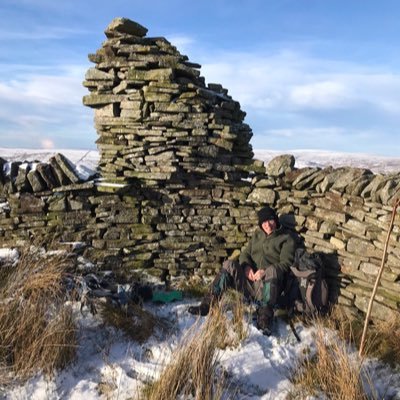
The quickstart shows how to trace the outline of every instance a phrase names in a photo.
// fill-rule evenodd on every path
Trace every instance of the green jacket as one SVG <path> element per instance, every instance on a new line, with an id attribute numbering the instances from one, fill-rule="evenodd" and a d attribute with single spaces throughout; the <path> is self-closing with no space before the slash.
<path id="1" fill-rule="evenodd" d="M 272 265 L 286 272 L 293 263 L 295 250 L 295 241 L 281 226 L 270 235 L 266 235 L 264 231 L 260 228 L 257 229 L 253 235 L 250 241 L 240 255 L 239 260 L 240 265 L 250 265 L 254 270 L 261 269 L 265 269 L 267 266 Z"/>

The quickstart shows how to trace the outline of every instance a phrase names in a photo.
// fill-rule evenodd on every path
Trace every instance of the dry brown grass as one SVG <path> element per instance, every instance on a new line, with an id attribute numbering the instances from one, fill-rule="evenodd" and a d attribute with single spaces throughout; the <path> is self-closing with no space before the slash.
<path id="1" fill-rule="evenodd" d="M 320 320 L 316 320 L 315 351 L 310 350 L 310 354 L 306 354 L 303 360 L 290 371 L 290 379 L 296 388 L 292 394 L 293 398 L 305 398 L 309 395 L 317 395 L 322 393 L 328 398 L 334 400 L 362 400 L 371 399 L 371 395 L 367 396 L 366 391 L 374 393 L 372 389 L 372 385 L 368 385 L 369 380 L 366 372 L 362 366 L 362 361 L 356 356 L 351 356 L 349 350 L 348 345 L 349 341 L 340 339 L 345 335 L 344 330 L 338 335 L 334 334 L 331 336 L 327 334 L 324 328 L 325 323 Z"/>
<path id="2" fill-rule="evenodd" d="M 367 332 L 364 355 L 371 357 L 375 357 L 387 363 L 392 367 L 396 365 L 400 364 L 400 313 L 393 313 L 386 318 L 388 319 L 382 321 L 376 320 L 369 328 Z M 331 329 L 335 329 L 343 340 L 349 341 L 357 347 L 359 346 L 362 334 L 364 321 L 363 316 L 358 317 L 346 314 L 338 305 L 333 310 L 331 315 L 323 321 L 324 325 Z"/>
<path id="3" fill-rule="evenodd" d="M 386 321 L 377 321 L 374 326 L 376 334 L 376 337 L 374 342 L 374 346 L 370 346 L 369 354 L 378 357 L 393 367 L 400 364 L 400 313 L 392 314 Z"/>
<path id="4" fill-rule="evenodd" d="M 43 258 L 33 255 L 26 250 L 22 255 L 16 266 L 8 270 L 7 274 L 2 276 L 2 283 L 0 291 L 0 381 L 5 383 L 14 378 L 26 379 L 38 372 L 52 374 L 56 369 L 65 367 L 74 357 L 76 350 L 76 329 L 72 314 L 72 308 L 65 306 L 65 297 L 62 285 L 63 274 L 69 263 L 64 257 L 54 256 Z"/>
<path id="5" fill-rule="evenodd" d="M 194 325 L 188 335 L 174 353 L 171 358 L 172 361 L 166 366 L 158 379 L 147 386 L 139 398 L 149 400 L 170 400 L 180 398 L 192 398 L 196 400 L 216 400 L 221 399 L 226 385 L 224 378 L 218 368 L 218 349 L 226 347 L 227 331 L 227 320 L 223 308 L 220 304 L 215 304 L 211 309 L 209 314 L 206 320 L 199 330 L 197 323 Z"/>
<path id="6" fill-rule="evenodd" d="M 220 306 L 224 312 L 223 316 L 226 320 L 225 331 L 226 329 L 225 338 L 225 346 L 232 347 L 237 347 L 241 342 L 247 338 L 249 334 L 250 316 L 246 316 L 246 308 L 243 294 L 235 290 L 228 290 L 224 295 L 221 301 Z M 226 310 L 231 310 L 232 315 L 230 322 L 226 316 Z"/>
<path id="7" fill-rule="evenodd" d="M 196 298 L 200 298 L 204 296 L 208 293 L 209 289 L 209 284 L 207 284 L 198 276 L 194 275 L 186 279 L 180 279 L 176 284 L 172 285 L 177 289 L 181 290 L 186 295 Z"/>
<path id="8" fill-rule="evenodd" d="M 167 323 L 151 314 L 151 313 L 143 309 L 139 305 L 132 303 L 125 308 L 121 308 L 110 303 L 103 303 L 100 308 L 100 314 L 104 322 L 121 330 L 128 338 L 141 343 L 145 342 L 154 332 L 157 327 L 163 330 L 167 330 L 168 328 Z"/>

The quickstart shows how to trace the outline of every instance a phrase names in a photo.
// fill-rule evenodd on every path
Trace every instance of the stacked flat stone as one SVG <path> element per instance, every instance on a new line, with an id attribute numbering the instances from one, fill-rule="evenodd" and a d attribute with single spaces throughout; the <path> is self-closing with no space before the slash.
<path id="1" fill-rule="evenodd" d="M 63 155 L 57 152 L 47 163 L 26 161 L 25 162 L 17 161 L 8 162 L 4 159 L 0 159 L 0 192 L 9 193 L 23 192 L 34 193 L 44 192 L 68 185 L 80 184 L 81 180 L 73 164 Z"/>
<path id="2" fill-rule="evenodd" d="M 297 230 L 309 251 L 322 253 L 329 267 L 327 272 L 332 284 L 339 278 L 341 283 L 339 302 L 353 310 L 366 311 L 373 286 L 379 270 L 394 202 L 400 197 L 400 174 L 374 174 L 366 169 L 345 167 L 341 168 L 294 168 L 294 156 L 282 155 L 272 160 L 267 167 L 267 175 L 260 175 L 252 180 L 253 190 L 248 197 L 262 199 L 269 198 L 278 210 L 282 220 L 287 226 Z M 388 249 L 388 254 L 377 297 L 373 307 L 373 316 L 377 318 L 386 318 L 393 310 L 398 310 L 400 305 L 400 213 L 397 214 Z"/>
<path id="3" fill-rule="evenodd" d="M 200 65 L 192 63 L 164 38 L 146 37 L 147 29 L 129 19 L 115 18 L 105 31 L 107 39 L 96 53 L 88 56 L 97 66 L 88 70 L 84 84 L 91 93 L 83 98 L 83 104 L 95 108 L 95 124 L 99 136 L 97 143 L 101 157 L 99 166 L 102 175 L 106 180 L 132 182 L 135 178 L 146 180 L 148 185 L 157 185 L 159 181 L 179 181 L 191 178 L 193 174 L 216 177 L 226 181 L 236 181 L 247 174 L 239 168 L 252 163 L 253 152 L 249 143 L 252 133 L 248 125 L 243 123 L 244 113 L 240 108 L 240 104 L 232 99 L 221 85 L 210 84 L 206 87 L 204 78 L 200 76 Z"/>

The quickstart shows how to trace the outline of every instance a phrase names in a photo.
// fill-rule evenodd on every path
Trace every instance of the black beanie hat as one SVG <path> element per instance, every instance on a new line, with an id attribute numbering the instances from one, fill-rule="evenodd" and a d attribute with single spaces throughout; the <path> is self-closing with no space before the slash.
<path id="1" fill-rule="evenodd" d="M 259 225 L 260 227 L 264 221 L 274 219 L 276 222 L 278 227 L 279 225 L 279 219 L 274 209 L 268 206 L 265 206 L 259 210 L 257 214 L 258 218 Z"/>

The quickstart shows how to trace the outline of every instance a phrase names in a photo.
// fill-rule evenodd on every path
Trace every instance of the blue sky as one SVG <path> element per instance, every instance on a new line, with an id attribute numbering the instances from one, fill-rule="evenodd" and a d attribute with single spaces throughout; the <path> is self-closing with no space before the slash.
<path id="1" fill-rule="evenodd" d="M 0 0 L 0 147 L 39 148 L 65 148 L 86 149 L 95 148 L 96 133 L 93 126 L 93 111 L 83 106 L 81 101 L 87 90 L 81 86 L 85 72 L 91 66 L 86 55 L 97 50 L 105 38 L 103 31 L 115 16 L 127 17 L 149 28 L 148 36 L 164 36 L 192 61 L 202 64 L 201 71 L 207 82 L 221 83 L 247 113 L 246 121 L 253 129 L 252 145 L 256 149 L 288 150 L 293 149 L 315 149 L 376 154 L 400 157 L 400 53 L 398 49 L 400 5 L 399 1 L 341 0 L 205 0 L 194 2 L 186 0 L 112 0 Z"/>

